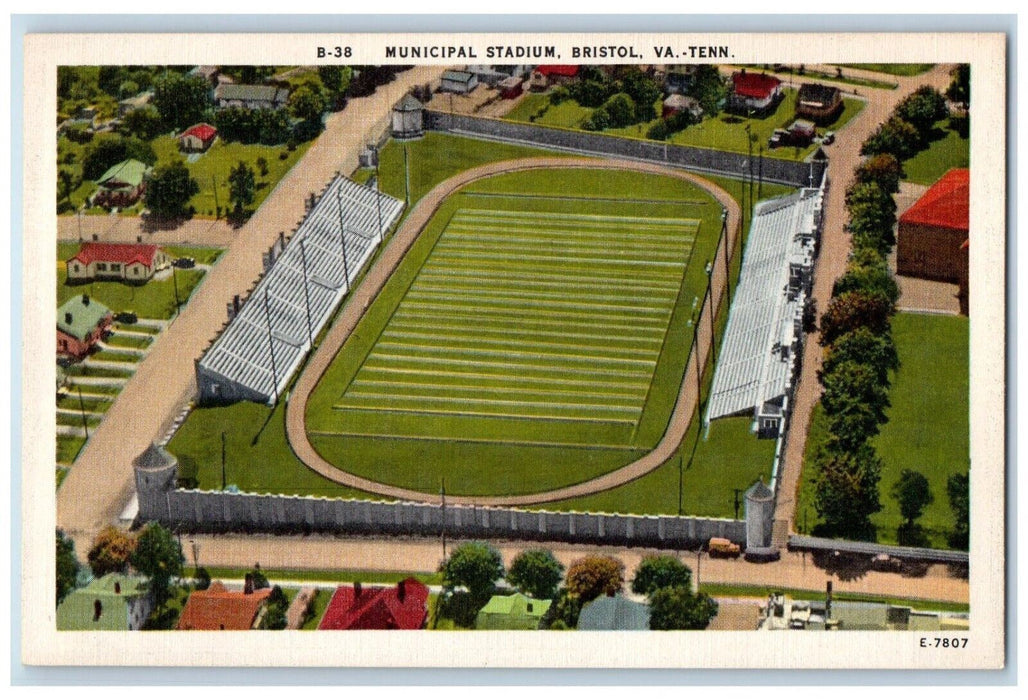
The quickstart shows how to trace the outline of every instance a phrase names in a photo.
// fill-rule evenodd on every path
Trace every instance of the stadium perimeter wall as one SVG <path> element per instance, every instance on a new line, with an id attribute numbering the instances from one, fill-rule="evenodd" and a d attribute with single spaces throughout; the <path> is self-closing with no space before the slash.
<path id="1" fill-rule="evenodd" d="M 400 502 L 387 502 L 156 488 L 140 495 L 139 519 L 144 522 L 155 520 L 167 526 L 189 531 L 216 532 L 234 531 L 255 532 L 316 532 L 435 537 L 445 532 L 449 537 L 530 540 L 683 548 L 704 544 L 712 537 L 723 537 L 742 545 L 746 542 L 746 521 L 706 518 L 537 511 L 486 507 Z"/>
<path id="2" fill-rule="evenodd" d="M 427 129 L 464 135 L 512 141 L 529 145 L 568 150 L 574 152 L 640 160 L 737 178 L 750 175 L 750 166 L 755 180 L 759 175 L 766 181 L 796 187 L 807 187 L 822 181 L 828 162 L 805 162 L 789 161 L 766 156 L 759 158 L 745 154 L 637 139 L 515 122 L 477 116 L 456 114 L 426 110 L 424 114 L 424 122 Z"/>

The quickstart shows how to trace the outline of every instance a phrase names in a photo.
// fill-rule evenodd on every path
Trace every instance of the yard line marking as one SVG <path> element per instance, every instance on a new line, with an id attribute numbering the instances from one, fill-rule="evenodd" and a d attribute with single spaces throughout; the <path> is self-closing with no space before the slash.
<path id="1" fill-rule="evenodd" d="M 352 391 L 343 396 L 343 401 L 362 403 L 361 399 L 382 399 L 396 401 L 402 404 L 418 405 L 423 403 L 434 404 L 450 404 L 454 406 L 453 412 L 461 413 L 468 403 L 485 407 L 492 406 L 505 406 L 529 408 L 567 409 L 577 411 L 635 415 L 641 411 L 641 407 L 610 404 L 597 404 L 581 402 L 564 402 L 544 400 L 536 401 L 521 399 L 506 399 L 409 395 L 402 395 L 374 392 Z"/>
<path id="2" fill-rule="evenodd" d="M 573 423 L 615 424 L 634 425 L 637 421 L 629 419 L 590 417 L 578 417 L 559 414 L 547 414 L 531 415 L 516 413 L 507 413 L 476 411 L 475 410 L 453 411 L 438 410 L 427 408 L 407 409 L 376 405 L 359 405 L 351 408 L 367 411 L 424 415 L 454 415 L 501 418 L 528 421 L 555 421 Z M 332 410 L 345 411 L 351 407 L 334 406 Z"/>
<path id="3" fill-rule="evenodd" d="M 358 374 L 358 378 L 351 383 L 351 387 L 359 388 L 365 386 L 385 388 L 396 387 L 403 389 L 408 389 L 413 387 L 436 390 L 449 391 L 492 393 L 503 393 L 510 392 L 543 396 L 548 395 L 562 396 L 569 395 L 588 397 L 598 399 L 608 398 L 631 399 L 642 399 L 646 394 L 637 392 L 632 394 L 613 392 L 579 391 L 569 389 L 551 390 L 530 387 L 508 386 L 485 386 L 477 384 L 445 384 L 429 382 L 391 381 L 366 379 L 360 379 Z M 388 395 L 419 396 L 421 394 L 397 393 Z M 548 382 L 546 386 L 554 386 L 553 382 Z"/>
<path id="4" fill-rule="evenodd" d="M 383 333 L 381 337 L 398 338 L 414 338 L 440 340 L 457 340 L 461 341 L 488 342 L 492 344 L 512 344 L 512 338 L 524 338 L 528 336 L 533 338 L 530 343 L 534 345 L 551 345 L 555 347 L 596 347 L 595 344 L 548 343 L 533 339 L 537 336 L 548 338 L 573 338 L 581 340 L 591 339 L 608 343 L 612 341 L 639 344 L 653 344 L 659 348 L 661 341 L 657 338 L 632 338 L 603 336 L 594 334 L 547 332 L 538 330 L 529 332 L 523 330 L 507 329 L 494 329 L 468 326 L 460 330 L 455 329 L 449 333 L 442 333 L 447 328 L 416 326 L 411 330 L 401 324 L 393 324 L 393 329 Z M 641 348 L 608 346 L 616 350 L 629 350 L 640 352 Z M 478 337 L 469 337 L 470 330 L 474 330 Z M 437 332 L 431 333 L 423 333 L 419 330 L 432 330 Z"/>
<path id="5" fill-rule="evenodd" d="M 428 357 L 408 355 L 386 355 L 371 353 L 366 364 L 372 367 L 382 366 L 376 362 L 412 362 L 416 365 L 429 364 L 478 368 L 497 367 L 507 369 L 518 367 L 531 371 L 544 372 L 554 372 L 558 378 L 561 374 L 570 373 L 590 376 L 607 375 L 621 377 L 625 376 L 643 379 L 648 379 L 652 376 L 651 372 L 622 369 L 612 369 L 597 367 L 571 367 L 558 365 L 534 363 L 520 361 L 492 362 L 481 360 L 475 361 L 446 358 Z"/>
<path id="6" fill-rule="evenodd" d="M 609 386 L 610 382 L 598 380 L 570 379 L 565 376 L 556 378 L 546 377 L 537 377 L 520 374 L 465 372 L 387 367 L 365 367 L 359 371 L 371 374 L 376 374 L 380 373 L 388 375 L 394 374 L 422 376 L 430 378 L 445 376 L 460 378 L 466 377 L 486 380 L 510 378 L 521 384 L 536 382 L 549 385 L 592 386 L 604 387 Z M 619 380 L 618 385 L 623 388 L 635 387 L 646 391 L 650 384 L 648 380 L 635 382 Z"/>
<path id="7" fill-rule="evenodd" d="M 391 343 L 398 341 L 402 343 L 404 338 L 422 341 L 444 341 L 444 343 L 422 342 L 408 342 L 403 344 L 420 347 L 457 347 L 462 349 L 480 344 L 492 346 L 526 348 L 530 347 L 564 349 L 603 349 L 614 354 L 642 357 L 647 357 L 656 354 L 654 350 L 607 346 L 602 348 L 596 345 L 582 344 L 564 342 L 560 343 L 530 340 L 522 336 L 520 340 L 499 339 L 454 335 L 443 335 L 408 333 L 398 333 L 393 330 L 382 334 L 382 338 Z"/>
<path id="8" fill-rule="evenodd" d="M 657 360 L 645 359 L 615 358 L 606 356 L 575 353 L 558 353 L 522 350 L 514 348 L 506 350 L 476 349 L 471 348 L 435 346 L 392 342 L 379 342 L 378 346 L 387 350 L 428 351 L 433 350 L 443 355 L 447 354 L 476 357 L 519 358 L 544 359 L 550 358 L 564 362 L 578 362 L 585 364 L 633 365 L 646 367 L 655 365 Z M 386 356 L 393 354 L 388 352 L 381 352 L 377 350 L 371 354 Z M 426 354 L 426 358 L 434 355 Z"/>
<path id="9" fill-rule="evenodd" d="M 361 432 L 312 430 L 309 434 L 330 438 L 340 437 L 368 439 L 390 439 L 416 441 L 459 443 L 480 443 L 506 445 L 521 445 L 529 447 L 557 447 L 573 449 L 596 450 L 613 449 L 632 452 L 644 453 L 648 450 L 638 448 L 628 443 L 608 444 L 593 442 L 585 443 L 527 440 L 523 438 L 509 439 L 471 437 L 463 435 L 458 437 L 422 434 L 414 435 L 408 435 L 378 432 Z"/>

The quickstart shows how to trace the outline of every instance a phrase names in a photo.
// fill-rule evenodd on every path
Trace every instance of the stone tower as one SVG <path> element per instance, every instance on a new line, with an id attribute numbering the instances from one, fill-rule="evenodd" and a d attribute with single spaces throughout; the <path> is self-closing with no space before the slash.
<path id="1" fill-rule="evenodd" d="M 139 505 L 139 517 L 142 521 L 170 519 L 166 494 L 175 487 L 178 464 L 177 459 L 164 448 L 152 442 L 142 453 L 133 460 L 133 466 Z"/>
<path id="2" fill-rule="evenodd" d="M 764 484 L 762 480 L 758 480 L 745 494 L 746 552 L 747 559 L 773 559 L 778 557 L 778 550 L 772 546 L 772 531 L 774 515 L 774 493 Z"/>

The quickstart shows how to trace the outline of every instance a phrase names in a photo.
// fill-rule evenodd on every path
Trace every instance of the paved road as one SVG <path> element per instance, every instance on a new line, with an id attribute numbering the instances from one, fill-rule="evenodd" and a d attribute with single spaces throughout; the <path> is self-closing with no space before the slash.
<path id="1" fill-rule="evenodd" d="M 196 535 L 189 538 L 199 544 L 198 564 L 209 567 L 250 568 L 257 562 L 265 569 L 353 570 L 430 572 L 437 570 L 443 558 L 440 540 L 339 538 L 326 536 L 292 537 L 220 535 L 216 536 Z M 702 583 L 730 583 L 775 588 L 824 590 L 826 581 L 832 580 L 834 591 L 960 602 L 969 602 L 968 580 L 950 577 L 945 566 L 931 566 L 924 577 L 912 578 L 893 573 L 869 572 L 855 578 L 830 574 L 814 565 L 810 556 L 783 551 L 781 561 L 765 564 L 750 563 L 743 560 L 713 559 L 701 554 L 698 564 L 695 552 L 681 552 L 680 556 Z M 658 552 L 649 549 L 555 543 L 495 542 L 507 566 L 522 549 L 541 547 L 549 548 L 565 567 L 586 554 L 609 554 L 623 560 L 629 577 L 644 556 Z M 191 555 L 190 542 L 183 542 L 187 556 Z M 447 552 L 451 552 L 455 543 L 450 541 Z"/>
<path id="2" fill-rule="evenodd" d="M 621 160 L 549 157 L 542 157 L 492 163 L 465 171 L 439 184 L 417 204 L 350 299 L 324 340 L 312 356 L 292 390 L 286 412 L 286 428 L 291 447 L 299 459 L 319 474 L 337 483 L 401 500 L 440 502 L 440 496 L 384 484 L 347 472 L 324 459 L 310 443 L 305 424 L 307 402 L 319 381 L 367 309 L 444 200 L 455 191 L 471 182 L 497 174 L 533 169 L 561 167 L 639 171 L 664 175 L 697 184 L 711 193 L 728 212 L 728 239 L 734 242 L 740 222 L 740 207 L 728 193 L 706 180 L 693 174 L 656 165 Z M 471 497 L 449 496 L 450 503 L 514 506 L 568 499 L 610 489 L 640 477 L 657 468 L 671 457 L 686 433 L 696 405 L 695 376 L 696 352 L 690 358 L 667 430 L 654 450 L 633 463 L 588 481 L 543 493 L 514 496 Z M 705 357 L 709 352 L 710 339 L 708 317 L 711 311 L 708 303 L 697 323 L 698 347 Z M 719 258 L 715 263 L 712 277 L 713 297 L 721 300 L 721 288 L 724 284 L 724 266 Z"/>
<path id="3" fill-rule="evenodd" d="M 225 303 L 235 294 L 246 293 L 262 270 L 261 255 L 282 231 L 291 231 L 303 217 L 306 196 L 321 189 L 338 171 L 349 172 L 356 167 L 371 124 L 387 116 L 392 105 L 411 87 L 435 79 L 444 68 L 430 65 L 401 73 L 394 82 L 379 88 L 372 96 L 351 100 L 346 110 L 330 116 L 324 133 L 280 183 L 246 224 L 180 314 L 158 338 L 78 458 L 57 494 L 57 524 L 76 539 L 78 553 L 86 552 L 95 532 L 115 520 L 134 490 L 131 460 L 162 434 L 194 392 L 194 359 L 198 358 L 226 321 Z"/>
<path id="4" fill-rule="evenodd" d="M 827 307 L 835 281 L 843 274 L 850 249 L 850 239 L 844 228 L 847 218 L 845 206 L 845 191 L 852 181 L 854 171 L 861 159 L 859 152 L 861 144 L 889 115 L 897 104 L 909 94 L 925 83 L 944 90 L 949 84 L 950 65 L 938 65 L 926 74 L 906 78 L 889 76 L 900 85 L 896 90 L 862 89 L 868 100 L 865 108 L 838 133 L 835 144 L 826 148 L 829 158 L 828 177 L 831 183 L 826 202 L 820 255 L 816 265 L 813 295 L 819 312 L 823 312 Z M 801 375 L 793 400 L 793 409 L 776 507 L 775 541 L 780 547 L 789 533 L 795 530 L 796 503 L 803 457 L 811 413 L 822 392 L 816 376 L 822 362 L 822 349 L 818 343 L 819 334 L 807 335 Z"/>
<path id="5" fill-rule="evenodd" d="M 195 218 L 168 229 L 149 230 L 141 217 L 89 215 L 78 216 L 62 216 L 58 218 L 58 241 L 65 242 L 89 241 L 95 237 L 99 242 L 134 243 L 138 241 L 160 245 L 186 245 L 228 247 L 240 232 L 225 221 Z"/>

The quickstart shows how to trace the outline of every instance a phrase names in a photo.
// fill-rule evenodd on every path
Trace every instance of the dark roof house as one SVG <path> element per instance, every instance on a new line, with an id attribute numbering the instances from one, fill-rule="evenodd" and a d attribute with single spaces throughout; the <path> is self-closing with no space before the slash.
<path id="1" fill-rule="evenodd" d="M 620 595 L 613 596 L 602 596 L 584 606 L 580 614 L 577 627 L 578 630 L 609 631 L 649 630 L 649 621 L 650 611 L 648 605 L 629 600 Z"/>
<path id="2" fill-rule="evenodd" d="M 797 116 L 802 117 L 824 123 L 836 118 L 843 108 L 842 94 L 838 88 L 814 83 L 805 83 L 800 88 L 797 98 L 796 112 Z"/>

